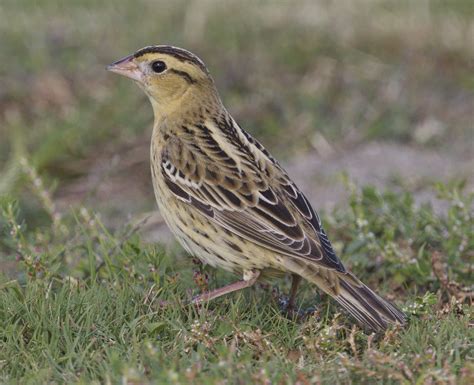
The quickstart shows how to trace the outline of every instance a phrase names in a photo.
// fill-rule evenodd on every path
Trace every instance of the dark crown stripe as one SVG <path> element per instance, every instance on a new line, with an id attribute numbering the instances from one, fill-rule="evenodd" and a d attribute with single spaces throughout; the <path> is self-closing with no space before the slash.
<path id="1" fill-rule="evenodd" d="M 159 45 L 155 46 L 151 46 L 145 47 L 137 51 L 134 55 L 135 59 L 149 53 L 160 53 L 169 55 L 175 58 L 180 61 L 193 63 L 199 67 L 207 73 L 207 70 L 204 64 L 197 56 L 186 50 L 176 47 L 164 45 Z"/>

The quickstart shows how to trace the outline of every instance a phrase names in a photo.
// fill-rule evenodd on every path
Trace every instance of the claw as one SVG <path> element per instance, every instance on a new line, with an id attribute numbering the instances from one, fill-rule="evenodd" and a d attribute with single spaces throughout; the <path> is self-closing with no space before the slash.
<path id="1" fill-rule="evenodd" d="M 311 306 L 305 309 L 301 308 L 297 308 L 292 304 L 290 302 L 290 298 L 286 296 L 277 296 L 276 300 L 281 312 L 285 316 L 290 319 L 295 320 L 302 322 L 306 320 L 306 319 L 317 311 L 316 307 Z"/>

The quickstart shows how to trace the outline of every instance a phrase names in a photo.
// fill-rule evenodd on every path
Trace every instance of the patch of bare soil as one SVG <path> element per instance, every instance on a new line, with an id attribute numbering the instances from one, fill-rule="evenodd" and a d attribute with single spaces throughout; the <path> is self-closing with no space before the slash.
<path id="1" fill-rule="evenodd" d="M 370 184 L 382 189 L 403 186 L 414 193 L 415 199 L 418 203 L 429 202 L 438 210 L 442 210 L 441 203 L 436 198 L 433 188 L 433 182 L 447 182 L 458 179 L 467 179 L 467 189 L 474 189 L 474 150 L 458 156 L 451 153 L 439 152 L 434 150 L 422 149 L 393 143 L 379 142 L 373 142 L 323 157 L 315 153 L 307 154 L 297 158 L 287 165 L 287 170 L 316 208 L 331 209 L 336 205 L 345 201 L 349 193 L 339 178 L 343 173 L 347 174 L 351 180 L 359 186 Z"/>
<path id="2" fill-rule="evenodd" d="M 430 202 L 439 212 L 444 209 L 434 192 L 433 183 L 439 181 L 448 182 L 454 179 L 467 179 L 467 187 L 471 192 L 474 188 L 474 149 L 459 155 L 412 147 L 394 143 L 373 142 L 352 148 L 347 148 L 342 151 L 333 151 L 328 155 L 322 156 L 315 152 L 304 154 L 284 164 L 288 172 L 308 197 L 314 208 L 328 210 L 347 201 L 349 192 L 342 181 L 341 175 L 347 174 L 351 180 L 359 186 L 371 184 L 383 189 L 403 186 L 414 193 L 417 203 Z M 73 182 L 60 188 L 57 198 L 63 208 L 75 204 L 80 204 L 97 209 L 106 224 L 113 227 L 119 227 L 125 223 L 133 223 L 150 216 L 140 231 L 147 241 L 171 242 L 172 238 L 155 207 L 154 198 L 150 178 L 148 155 L 148 141 L 144 140 L 138 143 L 133 143 L 114 154 L 79 165 L 80 169 L 86 167 L 89 171 Z"/>

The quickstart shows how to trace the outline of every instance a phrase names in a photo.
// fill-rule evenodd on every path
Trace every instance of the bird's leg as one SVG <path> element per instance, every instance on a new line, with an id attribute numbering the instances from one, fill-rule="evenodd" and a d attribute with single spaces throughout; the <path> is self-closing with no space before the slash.
<path id="1" fill-rule="evenodd" d="M 294 273 L 291 275 L 292 279 L 292 283 L 289 295 L 288 297 L 284 296 L 278 298 L 278 302 L 281 310 L 287 317 L 292 318 L 296 315 L 299 319 L 301 315 L 299 311 L 295 311 L 296 305 L 295 307 L 296 297 L 297 291 L 302 278 L 300 275 Z"/>
<path id="2" fill-rule="evenodd" d="M 244 274 L 243 280 L 230 284 L 225 286 L 199 295 L 195 297 L 192 301 L 193 304 L 199 304 L 219 297 L 226 294 L 245 288 L 252 286 L 257 280 L 261 272 L 257 270 L 252 270 L 250 271 L 245 271 Z"/>
<path id="3" fill-rule="evenodd" d="M 290 296 L 288 301 L 287 310 L 287 311 L 292 312 L 294 311 L 295 307 L 295 303 L 297 291 L 302 278 L 298 275 L 296 274 L 292 274 L 292 285 L 290 291 Z"/>

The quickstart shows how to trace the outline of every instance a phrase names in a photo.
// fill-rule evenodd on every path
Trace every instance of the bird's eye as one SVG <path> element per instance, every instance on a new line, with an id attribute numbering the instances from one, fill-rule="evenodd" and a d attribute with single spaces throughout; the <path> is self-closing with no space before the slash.
<path id="1" fill-rule="evenodd" d="M 166 64 L 162 61 L 158 60 L 151 63 L 151 67 L 154 72 L 156 73 L 160 73 L 164 72 L 167 68 Z"/>

